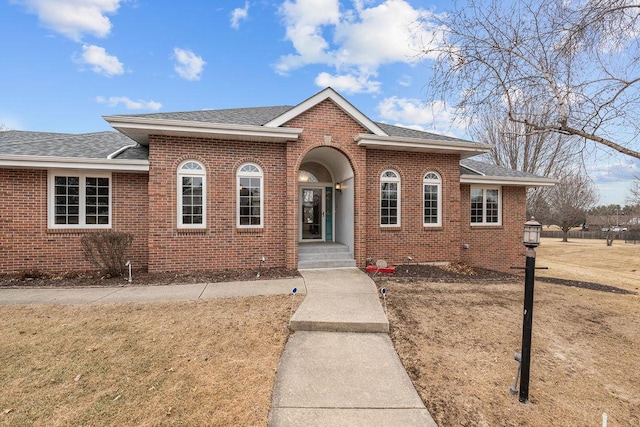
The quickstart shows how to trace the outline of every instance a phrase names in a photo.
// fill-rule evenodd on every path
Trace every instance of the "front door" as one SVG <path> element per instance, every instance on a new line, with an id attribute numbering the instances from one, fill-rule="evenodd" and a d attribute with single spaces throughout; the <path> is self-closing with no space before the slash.
<path id="1" fill-rule="evenodd" d="M 301 218 L 301 240 L 312 240 L 323 241 L 324 231 L 324 188 L 302 188 L 301 193 L 301 208 L 300 212 Z"/>

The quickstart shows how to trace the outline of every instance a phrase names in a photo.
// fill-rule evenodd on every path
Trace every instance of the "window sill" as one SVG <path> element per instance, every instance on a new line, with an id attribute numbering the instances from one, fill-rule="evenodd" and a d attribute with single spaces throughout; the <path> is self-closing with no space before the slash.
<path id="1" fill-rule="evenodd" d="M 81 228 L 47 228 L 47 234 L 65 234 L 67 235 L 72 234 L 79 235 L 91 233 L 95 232 L 108 231 L 112 230 L 112 227 L 104 228 L 106 227 L 92 228 L 88 228 L 85 227 Z"/>
<path id="2" fill-rule="evenodd" d="M 205 228 L 177 228 L 175 232 L 179 235 L 185 235 L 202 234 L 206 234 L 208 230 Z"/>
<path id="3" fill-rule="evenodd" d="M 239 234 L 263 234 L 264 232 L 264 227 L 256 228 L 244 228 L 236 227 L 235 231 Z"/>
<path id="4" fill-rule="evenodd" d="M 397 226 L 393 225 L 395 226 L 380 226 L 380 231 L 383 232 L 398 232 L 402 231 L 402 226 Z"/>
<path id="5" fill-rule="evenodd" d="M 475 229 L 479 229 L 483 230 L 488 229 L 503 229 L 504 227 L 503 225 L 499 224 L 471 224 L 470 226 L 472 230 Z"/>

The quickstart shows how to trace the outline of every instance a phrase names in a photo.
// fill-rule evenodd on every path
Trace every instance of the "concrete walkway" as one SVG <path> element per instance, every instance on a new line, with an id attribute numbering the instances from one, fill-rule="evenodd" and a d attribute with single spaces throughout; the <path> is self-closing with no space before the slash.
<path id="1" fill-rule="evenodd" d="M 289 339 L 280 361 L 274 389 L 269 425 L 273 427 L 296 426 L 437 426 L 413 386 L 395 351 L 388 335 L 389 325 L 379 300 L 376 287 L 372 280 L 357 268 L 328 270 L 302 270 L 307 295 L 291 319 L 290 326 L 295 332 Z"/>
<path id="2" fill-rule="evenodd" d="M 291 278 L 289 279 L 247 281 L 249 282 L 231 282 L 200 284 L 189 284 L 158 286 L 138 286 L 75 288 L 0 288 L 0 305 L 15 304 L 87 304 L 112 303 L 167 301 L 182 301 L 226 297 L 280 294 L 289 294 L 295 286 L 301 294 L 305 293 L 303 278 Z"/>

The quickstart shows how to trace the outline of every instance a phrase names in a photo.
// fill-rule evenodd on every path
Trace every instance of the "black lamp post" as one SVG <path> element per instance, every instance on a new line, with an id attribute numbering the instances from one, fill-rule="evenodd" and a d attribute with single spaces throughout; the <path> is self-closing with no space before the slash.
<path id="1" fill-rule="evenodd" d="M 524 227 L 524 237 L 523 242 L 526 247 L 525 288 L 523 322 L 522 347 L 521 354 L 521 373 L 519 397 L 519 401 L 523 403 L 527 402 L 528 396 L 530 369 L 531 345 L 533 310 L 535 262 L 536 255 L 535 248 L 539 245 L 540 241 L 541 224 L 532 217 L 529 221 L 525 222 Z"/>

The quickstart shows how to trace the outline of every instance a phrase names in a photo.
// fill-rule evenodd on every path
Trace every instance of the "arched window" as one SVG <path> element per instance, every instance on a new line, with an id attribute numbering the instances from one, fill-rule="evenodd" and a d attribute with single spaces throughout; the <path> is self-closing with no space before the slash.
<path id="1" fill-rule="evenodd" d="M 395 170 L 386 170 L 381 174 L 380 181 L 380 224 L 382 227 L 395 226 L 400 226 L 400 176 Z"/>
<path id="2" fill-rule="evenodd" d="M 237 226 L 241 228 L 259 228 L 263 227 L 264 221 L 264 211 L 263 206 L 264 202 L 263 193 L 263 173 L 261 169 L 258 165 L 251 163 L 246 163 L 239 167 L 237 173 Z"/>
<path id="3" fill-rule="evenodd" d="M 439 175 L 434 172 L 427 172 L 423 179 L 423 225 L 426 227 L 431 227 L 442 226 L 442 181 Z"/>
<path id="4" fill-rule="evenodd" d="M 177 215 L 179 228 L 206 228 L 206 171 L 202 164 L 193 160 L 188 160 L 181 163 L 177 170 L 178 182 L 177 188 L 178 192 L 177 202 L 178 211 Z"/>

